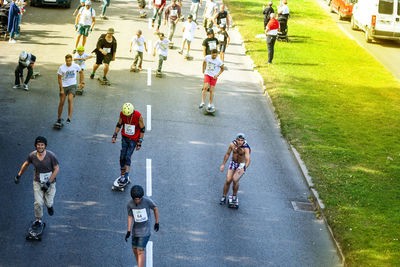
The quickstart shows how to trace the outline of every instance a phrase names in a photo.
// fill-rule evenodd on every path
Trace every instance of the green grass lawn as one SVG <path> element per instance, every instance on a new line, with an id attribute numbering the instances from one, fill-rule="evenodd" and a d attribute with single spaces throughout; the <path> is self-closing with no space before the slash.
<path id="1" fill-rule="evenodd" d="M 399 82 L 376 60 L 341 31 L 330 17 L 312 0 L 290 0 L 291 17 L 289 23 L 289 35 L 291 43 L 276 42 L 273 65 L 267 66 L 266 42 L 254 37 L 263 32 L 263 22 L 262 7 L 266 2 L 259 0 L 226 0 L 234 21 L 243 37 L 248 52 L 263 77 L 281 123 L 282 133 L 300 153 L 326 206 L 325 214 L 342 248 L 349 266 L 400 266 L 400 86 Z"/>

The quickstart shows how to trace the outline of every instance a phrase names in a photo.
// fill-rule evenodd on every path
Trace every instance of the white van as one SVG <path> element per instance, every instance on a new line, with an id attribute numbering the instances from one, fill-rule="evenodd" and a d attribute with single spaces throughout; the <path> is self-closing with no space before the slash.
<path id="1" fill-rule="evenodd" d="M 381 39 L 400 40 L 400 0 L 357 0 L 353 7 L 351 22 L 352 30 L 362 29 L 365 33 L 366 42 L 370 42 L 374 39 Z"/>

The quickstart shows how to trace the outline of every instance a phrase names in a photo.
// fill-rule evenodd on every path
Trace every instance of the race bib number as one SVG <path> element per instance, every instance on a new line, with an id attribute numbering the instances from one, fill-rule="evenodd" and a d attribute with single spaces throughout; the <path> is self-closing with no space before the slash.
<path id="1" fill-rule="evenodd" d="M 134 221 L 137 223 L 146 222 L 148 219 L 148 217 L 146 209 L 132 209 L 132 212 L 134 217 Z"/>
<path id="2" fill-rule="evenodd" d="M 163 1 L 159 0 L 155 0 L 155 4 L 157 5 L 161 5 L 161 2 Z"/>
<path id="3" fill-rule="evenodd" d="M 47 172 L 49 173 L 41 173 L 39 174 L 40 182 L 40 183 L 44 183 L 48 182 L 52 174 L 52 172 Z"/>
<path id="4" fill-rule="evenodd" d="M 225 38 L 226 37 L 222 34 L 219 34 L 218 36 L 218 40 L 222 42 L 224 42 Z"/>
<path id="5" fill-rule="evenodd" d="M 210 50 L 212 50 L 216 49 L 217 46 L 215 41 L 211 41 L 208 43 Z"/>
<path id="6" fill-rule="evenodd" d="M 212 72 L 215 70 L 215 64 L 208 62 L 207 61 L 207 65 L 206 68 L 207 66 L 207 71 Z"/>
<path id="7" fill-rule="evenodd" d="M 111 52 L 111 48 L 103 48 L 103 49 L 106 53 L 110 53 Z"/>
<path id="8" fill-rule="evenodd" d="M 166 50 L 168 46 L 166 46 L 168 45 L 164 43 L 160 43 L 160 45 L 159 45 L 161 49 L 162 50 Z"/>
<path id="9" fill-rule="evenodd" d="M 171 12 L 171 17 L 177 17 L 178 15 L 178 10 L 176 9 L 172 9 Z"/>
<path id="10" fill-rule="evenodd" d="M 75 71 L 73 70 L 71 71 L 67 71 L 65 74 L 65 78 L 69 79 L 70 78 L 75 78 Z"/>
<path id="11" fill-rule="evenodd" d="M 130 135 L 134 135 L 135 133 L 135 125 L 133 125 L 125 124 L 125 134 Z"/>
<path id="12" fill-rule="evenodd" d="M 221 24 L 220 22 L 221 25 L 226 25 L 227 23 L 225 22 L 227 22 L 226 18 L 221 18 L 220 20 Z"/>

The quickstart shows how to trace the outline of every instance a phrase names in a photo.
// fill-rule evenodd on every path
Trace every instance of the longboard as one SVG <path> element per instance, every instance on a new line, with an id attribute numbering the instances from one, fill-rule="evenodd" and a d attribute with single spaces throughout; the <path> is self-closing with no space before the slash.
<path id="1" fill-rule="evenodd" d="M 62 123 L 57 123 L 57 121 L 54 125 L 53 123 L 53 128 L 60 130 L 62 127 L 63 129 L 64 123 L 60 122 Z"/>
<path id="2" fill-rule="evenodd" d="M 98 78 L 98 82 L 99 80 L 100 84 L 105 85 L 109 85 L 107 86 L 111 85 L 110 81 L 109 80 L 105 81 L 101 78 L 99 76 Z"/>
<path id="3" fill-rule="evenodd" d="M 41 75 L 39 71 L 34 71 L 31 78 L 34 79 L 35 79 L 39 76 Z"/>
<path id="4" fill-rule="evenodd" d="M 214 108 L 213 106 L 211 110 L 208 110 L 207 106 L 204 106 L 203 111 L 204 111 L 204 115 L 210 115 L 215 116 L 216 108 L 215 110 L 215 106 Z"/>
<path id="5" fill-rule="evenodd" d="M 189 61 L 193 60 L 193 57 L 191 56 L 184 56 L 184 60 L 185 59 Z"/>
<path id="6" fill-rule="evenodd" d="M 120 177 L 118 177 L 114 182 L 112 188 L 110 188 L 114 191 L 117 191 L 124 192 L 126 186 L 130 183 L 130 179 L 128 177 L 128 181 L 124 186 L 120 186 L 118 182 L 118 181 Z"/>
<path id="7" fill-rule="evenodd" d="M 162 73 L 158 73 L 156 72 L 155 76 L 159 78 L 163 78 L 164 75 Z"/>
<path id="8" fill-rule="evenodd" d="M 44 222 L 38 227 L 34 225 L 35 221 L 33 221 L 31 222 L 26 235 L 26 240 L 30 240 L 41 241 L 41 236 L 43 233 L 46 226 L 46 225 Z"/>
<path id="9" fill-rule="evenodd" d="M 229 208 L 233 208 L 238 209 L 239 207 L 239 201 L 238 196 L 237 198 L 236 196 L 237 200 L 236 202 L 233 202 L 233 196 L 231 195 L 229 195 L 228 200 L 228 206 Z"/>

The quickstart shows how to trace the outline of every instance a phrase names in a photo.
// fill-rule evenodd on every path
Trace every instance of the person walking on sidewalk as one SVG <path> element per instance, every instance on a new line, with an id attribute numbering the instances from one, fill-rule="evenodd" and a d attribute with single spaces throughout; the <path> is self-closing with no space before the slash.
<path id="1" fill-rule="evenodd" d="M 275 13 L 273 8 L 272 5 L 273 5 L 272 1 L 269 1 L 267 5 L 263 11 L 264 19 L 264 30 L 265 30 L 268 23 L 270 19 L 270 15 L 271 13 Z"/>
<path id="2" fill-rule="evenodd" d="M 265 33 L 267 38 L 266 43 L 267 41 L 268 55 L 268 64 L 272 64 L 272 62 L 274 54 L 274 47 L 276 40 L 279 28 L 279 22 L 275 19 L 275 15 L 276 14 L 272 13 L 270 15 L 270 21 L 269 21 L 265 30 Z"/>
<path id="3" fill-rule="evenodd" d="M 14 38 L 17 33 L 18 33 L 19 21 L 19 14 L 20 10 L 17 4 L 16 5 L 16 0 L 12 0 L 9 11 L 8 17 L 7 32 L 11 33 L 10 34 L 9 43 L 16 43 L 16 41 Z"/>
<path id="4" fill-rule="evenodd" d="M 53 216 L 54 212 L 53 204 L 56 191 L 56 177 L 60 171 L 58 159 L 53 152 L 46 150 L 47 146 L 47 139 L 42 136 L 37 136 L 34 143 L 36 150 L 30 153 L 28 157 L 21 167 L 14 180 L 17 185 L 20 181 L 21 177 L 31 163 L 34 167 L 33 187 L 34 195 L 34 211 L 36 219 L 33 226 L 39 227 L 42 223 L 43 211 L 43 204 L 47 205 L 48 215 Z"/>
<path id="5" fill-rule="evenodd" d="M 209 36 L 205 39 L 204 40 L 202 44 L 203 48 L 203 56 L 210 55 L 212 50 L 214 50 L 218 48 L 219 42 L 217 38 L 215 38 L 213 29 L 208 29 L 207 32 L 207 36 Z"/>
<path id="6" fill-rule="evenodd" d="M 223 172 L 225 167 L 225 165 L 231 154 L 232 154 L 232 157 L 226 179 L 223 189 L 223 194 L 220 200 L 220 204 L 222 205 L 226 203 L 226 196 L 229 190 L 230 186 L 233 180 L 233 185 L 232 187 L 233 191 L 233 195 L 232 199 L 237 205 L 237 194 L 239 187 L 239 181 L 242 177 L 246 171 L 250 164 L 250 156 L 251 150 L 249 146 L 246 141 L 246 135 L 242 133 L 238 133 L 235 138 L 230 144 L 226 153 L 222 164 L 220 167 L 220 171 Z"/>
<path id="7" fill-rule="evenodd" d="M 139 111 L 135 110 L 133 104 L 129 103 L 125 103 L 122 108 L 119 117 L 114 133 L 112 137 L 112 143 L 115 143 L 119 132 L 121 129 L 121 136 L 122 146 L 120 154 L 120 166 L 121 174 L 119 178 L 118 183 L 122 186 L 130 182 L 129 177 L 130 168 L 131 164 L 131 157 L 135 149 L 140 151 L 142 144 L 145 131 L 145 127 L 141 113 Z"/>
<path id="8" fill-rule="evenodd" d="M 168 19 L 169 28 L 168 35 L 168 40 L 170 41 L 170 45 L 172 45 L 172 40 L 176 27 L 177 24 L 181 15 L 181 8 L 178 4 L 177 6 L 177 0 L 172 0 L 172 3 L 166 7 L 165 14 L 164 24 L 165 26 Z"/>
<path id="9" fill-rule="evenodd" d="M 73 100 L 75 96 L 77 88 L 77 78 L 78 72 L 80 80 L 79 89 L 83 89 L 85 84 L 84 81 L 84 75 L 82 70 L 80 66 L 74 63 L 73 62 L 72 55 L 68 54 L 65 57 L 65 64 L 59 67 L 58 74 L 58 82 L 60 90 L 60 100 L 58 108 L 58 118 L 56 122 L 55 126 L 60 127 L 63 125 L 61 115 L 62 117 L 63 108 L 66 97 L 68 98 L 68 117 L 65 123 L 70 124 L 73 110 Z"/>
<path id="10" fill-rule="evenodd" d="M 187 52 L 185 56 L 187 57 L 191 56 L 189 54 L 192 40 L 194 39 L 195 33 L 196 30 L 198 26 L 197 25 L 193 20 L 193 16 L 191 14 L 189 15 L 188 16 L 188 20 L 184 23 L 182 41 L 182 43 L 181 50 L 177 52 L 181 54 L 185 53 L 183 51 L 185 47 L 186 41 L 187 43 Z"/>
<path id="11" fill-rule="evenodd" d="M 192 3 L 190 9 L 190 14 L 192 15 L 193 19 L 193 20 L 197 25 L 197 19 L 199 7 L 203 6 L 202 5 L 202 0 L 192 0 Z"/>
<path id="12" fill-rule="evenodd" d="M 78 34 L 75 46 L 74 54 L 75 53 L 80 41 L 81 36 L 82 38 L 82 46 L 84 47 L 86 43 L 87 38 L 89 34 L 89 31 L 92 32 L 94 28 L 95 22 L 95 15 L 96 17 L 95 11 L 91 6 L 91 2 L 90 0 L 86 0 L 85 5 L 85 7 L 82 7 L 79 11 L 75 21 L 75 27 L 78 31 Z"/>
<path id="13" fill-rule="evenodd" d="M 224 70 L 223 62 L 218 58 L 218 51 L 215 49 L 211 51 L 211 55 L 207 55 L 203 61 L 203 65 L 204 83 L 202 91 L 202 98 L 201 102 L 199 106 L 200 109 L 205 106 L 205 98 L 208 91 L 209 91 L 209 103 L 206 110 L 211 111 L 213 108 L 212 99 L 213 101 L 213 92 L 218 78 Z"/>
<path id="14" fill-rule="evenodd" d="M 15 85 L 12 87 L 15 89 L 21 88 L 20 82 L 22 79 L 23 83 L 23 89 L 27 91 L 29 90 L 28 84 L 33 74 L 33 69 L 36 58 L 33 54 L 27 53 L 25 50 L 20 53 L 18 65 L 15 70 Z M 23 81 L 23 72 L 24 68 L 27 68 L 28 72 L 25 81 Z"/>
<path id="15" fill-rule="evenodd" d="M 109 19 L 105 16 L 105 14 L 107 7 L 110 5 L 110 1 L 112 0 L 103 0 L 103 6 L 102 11 L 100 17 L 101 19 L 105 20 Z"/>
<path id="16" fill-rule="evenodd" d="M 156 50 L 159 56 L 159 61 L 157 70 L 157 74 L 160 75 L 161 75 L 162 71 L 162 66 L 164 61 L 167 60 L 168 52 L 168 47 L 170 43 L 170 41 L 166 38 L 165 37 L 163 33 L 159 33 L 159 40 L 155 43 L 153 52 L 153 56 L 156 56 Z"/>
<path id="17" fill-rule="evenodd" d="M 93 79 L 98 68 L 104 63 L 103 75 L 102 82 L 109 82 L 106 76 L 109 70 L 109 66 L 110 62 L 115 60 L 115 58 L 117 47 L 117 42 L 114 36 L 113 37 L 114 32 L 114 28 L 109 28 L 106 34 L 102 34 L 99 38 L 96 47 L 96 49 L 92 51 L 96 53 L 96 62 L 93 67 L 93 70 L 90 76 L 91 79 Z"/>
<path id="18" fill-rule="evenodd" d="M 225 9 L 225 5 L 223 4 L 222 4 L 219 11 L 214 17 L 214 22 L 220 30 L 224 25 L 227 32 L 229 29 L 230 23 L 228 13 Z"/>
<path id="19" fill-rule="evenodd" d="M 158 33 L 160 28 L 163 11 L 166 4 L 166 0 L 153 0 L 154 7 L 153 8 L 152 27 L 153 29 L 155 21 L 157 18 L 158 17 L 157 23 L 157 27 L 155 31 L 157 33 Z"/>
<path id="20" fill-rule="evenodd" d="M 147 52 L 148 50 L 147 49 L 146 42 L 143 36 L 142 35 L 142 31 L 140 30 L 138 30 L 136 34 L 131 40 L 130 46 L 130 50 L 128 51 L 132 52 L 132 45 L 135 52 L 133 66 L 132 64 L 131 70 L 135 70 L 138 63 L 139 69 L 140 70 L 142 70 L 143 52 L 145 51 Z"/>
<path id="21" fill-rule="evenodd" d="M 155 202 L 151 199 L 147 197 L 144 197 L 144 192 L 143 188 L 139 185 L 134 185 L 131 189 L 131 200 L 127 203 L 128 223 L 128 229 L 125 237 L 125 241 L 127 242 L 132 233 L 132 246 L 135 257 L 139 267 L 143 267 L 146 260 L 145 249 L 151 235 L 151 215 L 150 210 L 153 210 L 155 219 L 154 229 L 155 233 L 159 231 L 159 215 L 158 208 Z"/>
<path id="22" fill-rule="evenodd" d="M 203 15 L 204 20 L 203 23 L 204 28 L 207 33 L 208 31 L 208 29 L 212 29 L 213 25 L 213 21 L 216 13 L 218 9 L 217 5 L 214 0 L 208 0 L 206 3 L 206 4 Z"/>

